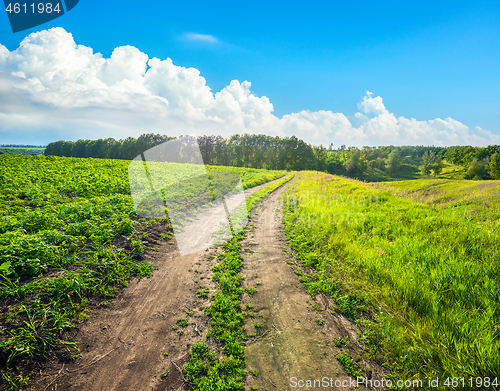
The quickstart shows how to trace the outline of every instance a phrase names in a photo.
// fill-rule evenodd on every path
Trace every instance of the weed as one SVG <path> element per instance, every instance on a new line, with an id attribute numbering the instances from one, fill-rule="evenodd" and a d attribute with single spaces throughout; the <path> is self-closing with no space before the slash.
<path id="1" fill-rule="evenodd" d="M 254 369 L 250 369 L 249 372 L 253 375 L 251 376 L 257 377 L 258 375 L 258 371 Z"/>
<path id="2" fill-rule="evenodd" d="M 257 291 L 257 290 L 251 287 L 246 287 L 245 289 L 248 294 L 251 295 L 255 294 Z"/>
<path id="3" fill-rule="evenodd" d="M 209 289 L 207 288 L 203 288 L 205 289 L 199 290 L 197 291 L 197 295 L 200 297 L 206 297 L 204 298 L 208 297 L 209 293 Z"/>
<path id="4" fill-rule="evenodd" d="M 187 326 L 189 322 L 188 321 L 186 318 L 178 318 L 177 321 L 178 324 L 180 324 L 180 326 L 185 327 Z"/>
<path id="5" fill-rule="evenodd" d="M 167 370 L 163 372 L 162 371 L 161 377 L 163 378 L 167 377 L 168 373 L 169 375 L 170 369 L 169 369 Z"/>
<path id="6" fill-rule="evenodd" d="M 320 326 L 324 324 L 324 320 L 319 318 L 317 318 L 316 321 Z"/>
<path id="7" fill-rule="evenodd" d="M 73 362 L 78 358 L 79 354 L 77 354 L 69 352 L 66 352 L 61 355 L 63 359 Z"/>
<path id="8" fill-rule="evenodd" d="M 360 365 L 353 360 L 347 353 L 339 353 L 336 357 L 336 358 L 340 363 L 348 375 L 350 375 L 356 378 L 362 376 Z"/>
<path id="9" fill-rule="evenodd" d="M 340 349 L 343 345 L 347 345 L 349 342 L 349 341 L 348 337 L 344 337 L 346 338 L 334 338 L 333 341 L 336 347 L 340 347 Z"/>
<path id="10" fill-rule="evenodd" d="M 21 374 L 16 375 L 5 373 L 2 374 L 4 380 L 7 384 L 3 389 L 2 387 L 2 391 L 13 391 L 22 390 L 23 386 L 29 381 L 29 377 Z"/>

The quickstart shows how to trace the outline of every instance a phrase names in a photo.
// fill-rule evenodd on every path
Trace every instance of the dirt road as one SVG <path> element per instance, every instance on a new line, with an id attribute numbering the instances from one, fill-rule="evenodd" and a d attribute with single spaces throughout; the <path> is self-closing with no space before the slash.
<path id="1" fill-rule="evenodd" d="M 78 342 L 82 353 L 75 363 L 58 362 L 54 357 L 46 368 L 42 369 L 31 384 L 31 390 L 64 390 L 107 391 L 115 390 L 134 391 L 178 389 L 183 383 L 180 369 L 187 360 L 189 347 L 201 338 L 201 332 L 209 328 L 209 320 L 203 310 L 203 306 L 208 304 L 208 298 L 199 298 L 196 293 L 200 289 L 208 288 L 212 294 L 216 287 L 210 279 L 213 258 L 218 251 L 216 247 L 181 256 L 174 237 L 167 243 L 160 240 L 159 232 L 152 232 L 149 240 L 160 244 L 154 249 L 149 249 L 144 257 L 157 264 L 158 268 L 151 278 L 133 279 L 108 308 L 94 310 L 90 319 L 83 323 L 79 331 L 66 338 Z M 193 242 L 203 235 L 201 224 L 199 229 L 191 233 Z M 268 184 L 264 184 L 244 191 L 247 196 Z M 183 327 L 176 321 L 180 318 L 188 319 L 190 325 Z"/>
<path id="2" fill-rule="evenodd" d="M 114 301 L 113 305 L 93 312 L 91 317 L 71 339 L 78 342 L 82 351 L 80 358 L 74 363 L 53 362 L 51 366 L 40 371 L 30 389 L 35 390 L 133 391 L 158 390 L 179 390 L 187 388 L 182 379 L 181 368 L 186 363 L 190 346 L 201 338 L 201 333 L 209 328 L 209 320 L 204 313 L 203 306 L 209 304 L 209 299 L 197 297 L 197 290 L 207 288 L 212 294 L 217 287 L 210 279 L 212 266 L 218 251 L 215 247 L 181 257 L 174 239 L 145 254 L 147 258 L 155 261 L 159 268 L 151 278 L 134 279 Z M 333 337 L 357 336 L 352 323 L 327 311 L 320 314 L 311 310 L 312 299 L 305 292 L 289 264 L 290 258 L 284 251 L 286 247 L 280 227 L 280 218 L 276 213 L 279 195 L 284 191 L 285 185 L 267 198 L 256 210 L 250 223 L 252 227 L 243 243 L 245 263 L 242 272 L 245 276 L 244 285 L 256 288 L 258 292 L 251 296 L 244 293 L 243 304 L 253 302 L 254 319 L 246 317 L 247 334 L 257 333 L 247 340 L 246 355 L 248 369 L 256 369 L 258 377 L 248 376 L 247 388 L 257 383 L 259 390 L 290 390 L 293 381 L 324 378 L 348 379 L 335 357 L 340 351 L 332 342 Z M 177 318 L 186 318 L 190 324 L 182 328 Z M 315 300 L 323 307 L 327 306 L 326 298 Z M 247 194 L 257 190 L 260 186 L 249 190 Z M 325 324 L 319 325 L 317 319 L 322 319 Z M 263 326 L 257 330 L 256 323 Z"/>
<path id="3" fill-rule="evenodd" d="M 256 333 L 256 337 L 248 342 L 245 352 L 248 369 L 256 369 L 260 375 L 256 377 L 248 376 L 247 387 L 257 384 L 259 390 L 290 390 L 299 388 L 298 381 L 303 380 L 320 380 L 326 378 L 340 381 L 349 379 L 347 375 L 335 357 L 341 350 L 333 344 L 333 338 L 350 336 L 352 340 L 356 338 L 356 330 L 354 325 L 346 319 L 330 314 L 328 309 L 321 314 L 311 309 L 313 303 L 317 303 L 323 308 L 327 305 L 326 298 L 319 298 L 315 301 L 307 294 L 289 264 L 292 260 L 285 250 L 286 246 L 281 228 L 281 216 L 277 212 L 279 204 L 279 197 L 285 189 L 281 188 L 266 199 L 256 210 L 250 224 L 255 228 L 243 243 L 243 247 L 252 250 L 246 252 L 243 270 L 246 285 L 257 289 L 257 293 L 245 296 L 243 304 L 253 303 L 254 319 L 247 318 L 245 323 L 248 334 Z M 354 389 L 351 387 L 340 387 L 344 390 Z M 255 324 L 263 325 L 256 329 Z M 313 389 L 305 387 L 299 389 Z"/>

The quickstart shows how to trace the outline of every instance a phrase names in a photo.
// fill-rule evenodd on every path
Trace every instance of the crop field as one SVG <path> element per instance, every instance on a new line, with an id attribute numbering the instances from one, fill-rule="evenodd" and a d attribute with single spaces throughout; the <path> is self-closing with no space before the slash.
<path id="1" fill-rule="evenodd" d="M 63 338 L 63 332 L 73 329 L 78 322 L 87 318 L 90 304 L 105 305 L 132 276 L 149 276 L 155 268 L 154 264 L 142 260 L 145 248 L 171 236 L 172 228 L 167 218 L 142 218 L 136 214 L 132 200 L 128 175 L 128 161 L 116 160 L 10 155 L 1 155 L 0 160 L 0 293 L 1 306 L 0 353 L 1 370 L 4 380 L 15 387 L 26 380 L 15 368 L 19 365 L 46 356 L 50 349 L 59 349 L 68 360 L 76 359 L 79 350 L 77 345 Z M 219 173 L 222 182 L 225 176 L 241 178 L 243 188 L 249 188 L 284 176 L 287 172 L 213 166 L 207 168 L 208 172 Z M 183 197 L 188 201 L 196 195 L 184 192 Z"/>
<path id="2" fill-rule="evenodd" d="M 393 378 L 422 379 L 428 377 L 453 378 L 499 377 L 500 369 L 500 239 L 498 220 L 500 193 L 499 182 L 423 180 L 374 185 L 316 172 L 300 172 L 295 182 L 290 185 L 287 195 L 284 220 L 288 241 L 299 261 L 297 273 L 308 292 L 313 296 L 323 292 L 334 299 L 334 309 L 357 321 L 361 333 L 358 339 L 369 348 L 371 358 L 377 357 L 386 363 Z M 480 389 L 480 384 L 465 384 L 466 389 Z"/>

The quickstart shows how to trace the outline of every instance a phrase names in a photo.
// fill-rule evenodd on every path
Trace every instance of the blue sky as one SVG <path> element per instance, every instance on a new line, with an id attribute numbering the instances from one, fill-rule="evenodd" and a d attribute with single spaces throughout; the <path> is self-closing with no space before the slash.
<path id="1" fill-rule="evenodd" d="M 273 106 L 276 118 L 303 111 L 343 113 L 349 119 L 353 118 L 368 90 L 383 98 L 384 107 L 396 116 L 421 121 L 450 118 L 473 130 L 476 126 L 500 136 L 500 98 L 497 90 L 500 84 L 500 3 L 496 1 L 464 2 L 450 1 L 314 2 L 255 1 L 249 2 L 224 1 L 182 2 L 158 1 L 142 2 L 81 0 L 77 7 L 64 16 L 37 28 L 14 34 L 10 33 L 5 12 L 0 12 L 0 42 L 12 53 L 29 33 L 60 26 L 73 36 L 76 44 L 88 46 L 108 59 L 116 47 L 127 45 L 135 47 L 152 58 L 171 59 L 176 66 L 196 68 L 214 93 L 221 91 L 233 80 L 251 82 L 251 93 L 257 97 L 267 97 Z"/>

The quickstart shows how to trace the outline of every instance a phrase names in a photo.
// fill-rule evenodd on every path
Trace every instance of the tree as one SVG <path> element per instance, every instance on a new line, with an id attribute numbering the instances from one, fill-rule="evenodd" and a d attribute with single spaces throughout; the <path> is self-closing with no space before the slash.
<path id="1" fill-rule="evenodd" d="M 388 156 L 386 164 L 388 172 L 392 174 L 396 173 L 400 168 L 402 164 L 402 158 L 399 149 L 394 148 Z"/>
<path id="2" fill-rule="evenodd" d="M 478 160 L 477 158 L 474 158 L 470 164 L 469 162 L 467 173 L 466 171 L 465 179 L 483 179 L 487 178 L 488 174 L 487 170 L 488 160 L 487 158 L 482 160 Z"/>
<path id="3" fill-rule="evenodd" d="M 75 142 L 67 141 L 61 147 L 61 151 L 60 149 L 61 156 L 70 157 L 72 156 L 72 150 L 74 143 Z"/>
<path id="4" fill-rule="evenodd" d="M 81 158 L 87 157 L 86 153 L 86 149 L 87 143 L 91 140 L 78 140 L 72 147 L 72 151 L 71 153 L 72 157 L 76 157 Z"/>
<path id="5" fill-rule="evenodd" d="M 436 158 L 435 153 L 432 151 L 427 151 L 423 154 L 422 161 L 422 166 L 420 167 L 422 175 L 428 175 L 431 171 L 431 167 L 434 162 Z"/>
<path id="6" fill-rule="evenodd" d="M 356 156 L 351 156 L 344 164 L 345 169 L 350 173 L 348 174 L 354 174 L 357 172 L 358 162 L 359 158 L 355 157 Z"/>
<path id="7" fill-rule="evenodd" d="M 357 174 L 361 174 L 367 170 L 368 165 L 367 161 L 361 158 L 361 154 L 359 149 L 353 149 L 348 152 L 350 152 L 350 156 L 344 164 L 345 169 L 352 175 Z"/>
<path id="8" fill-rule="evenodd" d="M 435 177 L 439 175 L 444 167 L 444 164 L 441 157 L 439 156 L 440 157 L 436 157 L 433 163 L 433 164 L 430 165 L 430 169 Z"/>
<path id="9" fill-rule="evenodd" d="M 48 144 L 44 151 L 44 155 L 47 156 L 51 155 L 54 156 L 61 156 L 61 147 L 66 143 L 63 141 L 56 141 L 58 142 L 53 142 Z"/>
<path id="10" fill-rule="evenodd" d="M 494 179 L 500 179 L 500 153 L 494 153 L 491 157 L 490 163 L 489 164 L 490 176 Z"/>

